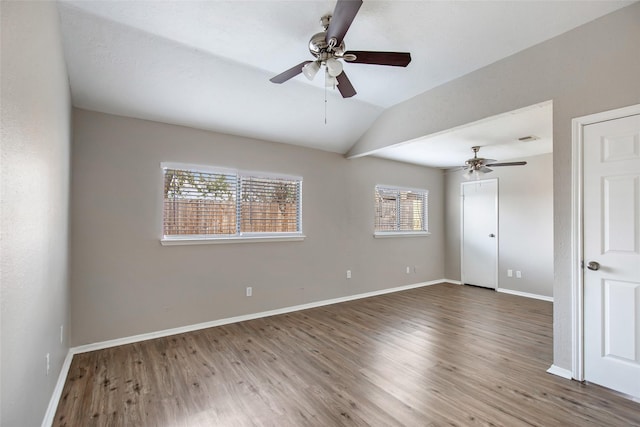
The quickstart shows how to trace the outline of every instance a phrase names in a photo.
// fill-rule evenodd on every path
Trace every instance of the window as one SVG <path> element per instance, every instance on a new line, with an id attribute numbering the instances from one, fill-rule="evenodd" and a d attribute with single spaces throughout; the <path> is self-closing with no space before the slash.
<path id="1" fill-rule="evenodd" d="M 375 186 L 375 235 L 381 237 L 392 235 L 423 235 L 428 234 L 428 191 L 420 189 L 409 189 L 381 186 Z"/>
<path id="2" fill-rule="evenodd" d="M 163 209 L 163 243 L 180 242 L 213 242 L 245 240 L 257 241 L 290 239 L 297 240 L 302 239 L 301 226 L 301 193 L 302 179 L 298 177 L 287 177 L 212 168 L 202 166 L 167 164 L 163 163 L 164 192 Z"/>

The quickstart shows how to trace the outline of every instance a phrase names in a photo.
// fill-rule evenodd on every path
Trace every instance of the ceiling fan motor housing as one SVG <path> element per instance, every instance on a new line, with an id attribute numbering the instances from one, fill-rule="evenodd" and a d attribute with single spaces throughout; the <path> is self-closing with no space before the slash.
<path id="1" fill-rule="evenodd" d="M 475 158 L 467 160 L 465 164 L 468 168 L 474 170 L 478 170 L 484 166 L 484 163 L 485 159 L 483 158 L 479 158 L 475 157 Z"/>
<path id="2" fill-rule="evenodd" d="M 309 42 L 309 50 L 312 55 L 319 60 L 324 61 L 332 57 L 341 56 L 345 51 L 345 45 L 343 41 L 339 46 L 335 47 L 329 51 L 329 45 L 326 40 L 326 32 L 319 32 L 312 36 Z"/>

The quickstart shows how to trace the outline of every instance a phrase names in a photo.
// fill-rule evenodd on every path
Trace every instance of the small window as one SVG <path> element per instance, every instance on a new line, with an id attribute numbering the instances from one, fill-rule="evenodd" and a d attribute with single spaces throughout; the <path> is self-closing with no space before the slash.
<path id="1" fill-rule="evenodd" d="M 301 191 L 302 179 L 297 177 L 286 177 L 186 165 L 163 164 L 164 193 L 163 210 L 163 242 L 244 240 L 263 240 L 267 238 L 289 238 L 302 237 L 301 222 Z"/>
<path id="2" fill-rule="evenodd" d="M 375 232 L 376 236 L 408 234 L 406 235 L 421 235 L 428 234 L 428 191 L 420 189 L 409 189 L 381 186 L 375 186 Z"/>

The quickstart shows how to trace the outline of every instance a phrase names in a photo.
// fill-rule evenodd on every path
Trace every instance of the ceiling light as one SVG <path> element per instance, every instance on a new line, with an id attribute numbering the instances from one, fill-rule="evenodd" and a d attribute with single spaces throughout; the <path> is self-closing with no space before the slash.
<path id="1" fill-rule="evenodd" d="M 326 61 L 327 71 L 330 76 L 335 77 L 342 73 L 343 69 L 343 65 L 341 62 L 334 58 L 330 58 Z"/>
<path id="2" fill-rule="evenodd" d="M 469 180 L 473 178 L 477 180 L 481 179 L 483 175 L 492 171 L 491 169 L 485 167 L 477 168 L 471 167 L 467 169 L 466 169 L 463 175 L 463 179 Z"/>
<path id="3" fill-rule="evenodd" d="M 325 75 L 325 86 L 329 88 L 335 88 L 338 84 L 338 82 L 335 76 L 330 75 L 330 74 L 327 68 L 327 71 Z"/>
<path id="4" fill-rule="evenodd" d="M 307 79 L 312 80 L 313 80 L 315 76 L 318 72 L 320 69 L 320 64 L 317 60 L 313 62 L 308 63 L 302 68 L 302 72 Z"/>
<path id="5" fill-rule="evenodd" d="M 469 170 L 464 176 L 466 180 L 471 180 L 472 178 L 476 180 L 480 180 L 481 177 L 484 173 L 478 170 Z"/>

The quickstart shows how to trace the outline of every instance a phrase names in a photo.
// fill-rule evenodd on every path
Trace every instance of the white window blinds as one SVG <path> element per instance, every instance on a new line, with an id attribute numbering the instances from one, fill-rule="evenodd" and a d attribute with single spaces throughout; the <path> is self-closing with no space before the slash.
<path id="1" fill-rule="evenodd" d="M 164 238 L 210 238 L 235 236 L 240 237 L 250 234 L 266 235 L 288 233 L 301 233 L 301 185 L 303 181 L 299 178 L 265 177 L 233 171 L 199 170 L 194 167 L 163 167 L 164 178 L 163 231 Z"/>
<path id="2" fill-rule="evenodd" d="M 428 232 L 428 190 L 405 189 L 390 187 L 376 186 L 375 191 L 375 232 Z"/>
<path id="3" fill-rule="evenodd" d="M 240 231 L 244 233 L 267 232 L 275 233 L 290 232 L 296 232 L 300 230 L 299 204 L 300 196 L 300 182 L 284 179 L 247 176 L 240 176 L 241 190 L 240 215 Z"/>

